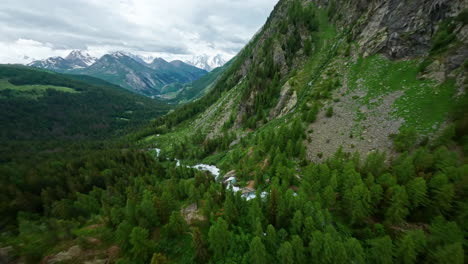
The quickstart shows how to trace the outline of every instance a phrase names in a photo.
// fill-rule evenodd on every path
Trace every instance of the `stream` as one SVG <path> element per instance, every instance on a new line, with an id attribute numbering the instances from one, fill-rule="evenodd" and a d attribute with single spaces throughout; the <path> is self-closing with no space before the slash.
<path id="1" fill-rule="evenodd" d="M 185 165 L 185 167 L 190 168 L 196 169 L 202 171 L 207 171 L 211 173 L 214 177 L 216 181 L 219 181 L 220 173 L 220 169 L 217 167 L 213 165 L 203 164 L 196 164 L 198 165 L 191 166 Z M 226 184 L 226 188 L 227 190 L 231 190 L 234 192 L 244 191 L 246 189 L 233 185 L 236 181 L 236 177 L 229 177 L 228 179 L 224 181 Z M 256 196 L 256 192 L 254 191 L 249 191 L 251 192 L 246 192 L 241 195 L 244 198 L 248 201 L 255 198 Z M 160 157 L 161 149 L 157 148 L 156 148 L 153 149 L 156 151 L 156 158 Z M 262 192 L 260 196 L 262 197 L 260 198 L 264 198 L 267 196 L 268 192 Z M 180 160 L 176 159 L 177 163 L 176 164 L 177 167 L 182 166 Z"/>

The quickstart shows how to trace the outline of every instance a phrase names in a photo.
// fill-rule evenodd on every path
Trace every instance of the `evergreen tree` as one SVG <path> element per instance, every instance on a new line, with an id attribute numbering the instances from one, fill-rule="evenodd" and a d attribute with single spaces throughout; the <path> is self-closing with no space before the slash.
<path id="1" fill-rule="evenodd" d="M 392 240 L 387 236 L 383 237 L 381 237 L 372 239 L 367 241 L 369 246 L 367 252 L 367 258 L 369 263 L 376 263 L 389 264 L 393 263 L 392 255 L 393 253 L 392 249 L 393 247 Z"/>
<path id="2" fill-rule="evenodd" d="M 415 231 L 410 231 L 403 235 L 403 236 L 398 242 L 396 248 L 395 255 L 398 263 L 411 264 L 416 262 L 419 253 L 424 249 L 426 240 L 425 239 L 423 231 L 419 230 L 413 230 Z"/>
<path id="3" fill-rule="evenodd" d="M 426 181 L 421 177 L 416 177 L 416 178 L 412 180 L 408 183 L 406 187 L 409 199 L 411 203 L 411 207 L 414 208 L 421 206 L 426 206 L 429 202 L 429 201 L 427 197 L 427 190 Z"/>
<path id="4" fill-rule="evenodd" d="M 397 186 L 396 185 L 393 189 L 393 194 L 391 200 L 391 204 L 389 208 L 387 209 L 386 214 L 386 219 L 393 223 L 400 223 L 405 220 L 406 216 L 410 213 L 409 212 L 408 208 L 410 204 L 409 203 L 408 198 L 405 187 Z"/>
<path id="5" fill-rule="evenodd" d="M 305 250 L 304 247 L 302 239 L 298 235 L 294 235 L 292 236 L 291 245 L 293 250 L 294 256 L 294 263 L 301 264 L 305 264 L 306 262 Z"/>
<path id="6" fill-rule="evenodd" d="M 278 259 L 280 263 L 289 264 L 294 264 L 294 253 L 292 247 L 290 243 L 286 241 L 287 242 L 282 243 L 278 251 Z"/>
<path id="7" fill-rule="evenodd" d="M 259 237 L 254 237 L 251 242 L 250 244 L 250 248 L 248 252 L 250 263 L 255 264 L 265 264 L 269 263 L 267 253 L 264 245 Z"/>
<path id="8" fill-rule="evenodd" d="M 344 197 L 344 202 L 345 206 L 343 209 L 351 215 L 351 223 L 355 223 L 362 220 L 368 216 L 370 212 L 371 207 L 370 206 L 371 199 L 370 192 L 364 184 L 361 183 L 357 185 L 348 190 L 345 190 Z"/>
<path id="9" fill-rule="evenodd" d="M 182 235 L 186 232 L 187 228 L 187 224 L 185 220 L 178 211 L 173 211 L 170 217 L 169 223 L 167 224 L 167 228 L 169 237 L 178 237 Z"/>
<path id="10" fill-rule="evenodd" d="M 271 225 L 268 225 L 266 230 L 265 243 L 268 250 L 272 253 L 276 252 L 276 250 L 278 246 L 278 241 L 276 229 Z"/>
<path id="11" fill-rule="evenodd" d="M 131 252 L 135 260 L 138 260 L 144 263 L 145 262 L 147 261 L 149 257 L 152 250 L 152 248 L 148 239 L 149 232 L 145 229 L 140 227 L 134 227 L 131 232 L 130 236 Z"/>
<path id="12" fill-rule="evenodd" d="M 350 238 L 345 241 L 346 256 L 346 260 L 351 262 L 352 263 L 365 263 L 365 254 L 364 250 L 358 240 L 354 238 Z"/>
<path id="13" fill-rule="evenodd" d="M 299 210 L 298 209 L 295 213 L 293 218 L 291 222 L 291 226 L 290 233 L 293 234 L 301 234 L 302 232 L 303 219 L 303 215 L 301 211 Z"/>
<path id="14" fill-rule="evenodd" d="M 131 231 L 132 233 L 133 226 L 129 224 L 126 220 L 124 220 L 117 226 L 116 233 L 116 239 L 117 241 L 124 250 L 129 249 L 130 247 L 130 242 L 129 244 L 130 236 Z"/>
<path id="15" fill-rule="evenodd" d="M 169 262 L 167 258 L 163 255 L 160 253 L 154 253 L 151 260 L 150 264 L 168 264 Z"/>
<path id="16" fill-rule="evenodd" d="M 214 258 L 217 260 L 221 259 L 226 254 L 229 249 L 231 234 L 228 229 L 228 225 L 226 221 L 222 218 L 218 218 L 218 220 L 210 227 L 208 235 L 209 247 L 212 250 Z"/>
<path id="17" fill-rule="evenodd" d="M 209 254 L 208 249 L 206 243 L 203 238 L 202 234 L 199 229 L 195 227 L 193 230 L 192 239 L 192 247 L 195 249 L 194 260 L 197 263 L 207 263 L 209 258 Z"/>

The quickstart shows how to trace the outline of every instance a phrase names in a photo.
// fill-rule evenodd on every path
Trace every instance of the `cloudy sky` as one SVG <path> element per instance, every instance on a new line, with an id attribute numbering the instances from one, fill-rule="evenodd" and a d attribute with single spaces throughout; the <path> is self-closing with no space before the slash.
<path id="1" fill-rule="evenodd" d="M 87 50 L 91 55 L 100 56 L 105 53 L 120 50 L 148 56 L 160 56 L 168 58 L 180 58 L 185 56 L 205 54 L 211 55 L 222 54 L 228 57 L 235 55 L 265 22 L 269 14 L 278 0 L 0 0 L 0 63 L 18 63 L 25 62 L 24 55 L 40 60 L 50 56 L 64 56 L 72 49 Z"/>

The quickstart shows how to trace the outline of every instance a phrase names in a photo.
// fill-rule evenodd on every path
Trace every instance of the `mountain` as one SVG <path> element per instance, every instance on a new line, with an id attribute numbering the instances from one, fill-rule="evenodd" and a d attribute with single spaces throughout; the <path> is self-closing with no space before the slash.
<path id="1" fill-rule="evenodd" d="M 147 63 L 142 57 L 125 52 L 116 52 L 102 56 L 99 60 L 82 51 L 74 50 L 66 58 L 57 57 L 49 58 L 45 60 L 35 61 L 29 64 L 29 66 L 50 70 L 63 73 L 82 74 L 97 77 L 130 90 L 144 95 L 151 96 L 158 95 L 165 92 L 164 87 L 168 85 L 172 85 L 178 87 L 185 83 L 193 81 L 208 73 L 206 71 L 180 61 L 174 61 L 170 63 L 161 58 L 154 59 L 151 63 Z"/>
<path id="2" fill-rule="evenodd" d="M 164 86 L 175 83 L 184 83 L 189 82 L 198 78 L 206 73 L 206 71 L 187 65 L 180 65 L 176 66 L 159 58 L 154 60 L 151 64 L 143 64 L 133 59 L 125 53 L 119 52 L 105 55 L 98 60 L 92 65 L 86 68 L 70 71 L 71 73 L 87 75 L 97 77 L 135 92 L 149 96 L 161 94 Z"/>
<path id="3" fill-rule="evenodd" d="M 465 88 L 464 79 L 467 54 L 464 35 L 465 15 L 460 6 L 446 3 L 440 7 L 428 0 L 422 7 L 412 2 L 407 6 L 400 4 L 394 6 L 388 3 L 366 7 L 352 2 L 343 6 L 331 5 L 319 1 L 317 5 L 304 5 L 303 1 L 280 1 L 264 27 L 234 59 L 231 65 L 217 81 L 209 93 L 194 104 L 185 106 L 187 117 L 181 111 L 176 120 L 192 117 L 193 112 L 190 108 L 198 110 L 198 119 L 191 121 L 198 131 L 212 137 L 221 136 L 224 126 L 240 135 L 244 129 L 259 129 L 276 120 L 293 120 L 301 115 L 305 128 L 305 137 L 313 143 L 305 143 L 307 158 L 317 163 L 333 156 L 340 146 L 344 152 L 358 152 L 363 156 L 376 151 L 391 153 L 396 151 L 391 137 L 409 129 L 423 138 L 441 133 L 458 105 L 449 103 L 453 100 L 462 102 Z M 423 21 L 413 27 L 412 20 Z M 330 134 L 326 131 L 339 131 Z"/>
<path id="4" fill-rule="evenodd" d="M 48 58 L 44 60 L 36 60 L 28 64 L 28 66 L 50 70 L 60 72 L 64 72 L 75 69 L 84 68 L 89 66 L 93 64 L 97 59 L 88 54 L 78 50 L 72 50 L 69 55 L 64 58 L 60 57 L 54 57 Z"/>
<path id="5" fill-rule="evenodd" d="M 42 60 L 36 60 L 28 64 L 28 66 L 30 66 L 38 68 L 46 69 L 54 71 L 62 72 L 71 69 L 73 69 L 72 65 L 68 61 L 61 57 L 52 57 Z"/>
<path id="6" fill-rule="evenodd" d="M 171 76 L 176 79 L 178 83 L 185 83 L 190 82 L 199 78 L 208 72 L 204 70 L 185 63 L 181 61 L 176 61 L 168 62 L 161 58 L 156 58 L 147 66 L 164 75 Z"/>
<path id="7" fill-rule="evenodd" d="M 73 50 L 66 58 L 65 56 L 65 60 L 69 61 L 73 66 L 73 68 L 86 68 L 86 67 L 90 66 L 96 62 L 97 58 L 93 57 L 87 53 L 83 53 L 82 51 L 78 50 Z"/>
<path id="8" fill-rule="evenodd" d="M 224 65 L 227 61 L 227 60 L 223 55 L 219 54 L 214 56 L 210 56 L 205 54 L 206 55 L 199 55 L 185 61 L 185 62 L 198 68 L 203 69 L 209 72 L 218 67 L 220 67 Z"/>
<path id="9" fill-rule="evenodd" d="M 116 53 L 104 55 L 89 67 L 73 71 L 70 73 L 88 75 L 102 79 L 125 88 L 148 96 L 160 93 L 160 88 L 173 80 L 160 77 L 156 72 L 122 53 L 116 51 Z"/>
<path id="10" fill-rule="evenodd" d="M 206 75 L 204 95 L 179 107 L 114 141 L 72 145 L 80 150 L 71 152 L 51 147 L 46 154 L 35 150 L 36 145 L 29 142 L 16 143 L 12 151 L 6 151 L 0 169 L 0 211 L 1 261 L 33 263 L 59 262 L 84 263 L 91 261 L 102 263 L 440 263 L 465 263 L 466 253 L 468 135 L 467 50 L 468 11 L 463 1 L 439 0 L 372 1 L 368 0 L 280 0 L 262 28 L 231 62 Z M 3 115 L 2 125 L 15 126 L 15 120 L 25 113 L 34 116 L 35 112 L 27 109 L 14 118 Z M 71 93 L 69 84 L 56 82 L 50 89 Z M 21 84 L 12 76 L 4 76 L 12 86 Z M 18 149 L 32 152 L 19 158 L 15 153 Z M 42 131 L 54 130 L 36 123 Z M 51 105 L 64 101 L 52 100 Z"/>
<path id="11" fill-rule="evenodd" d="M 186 103 L 198 99 L 202 97 L 206 94 L 210 92 L 214 85 L 221 76 L 223 72 L 229 68 L 230 61 L 222 66 L 217 68 L 213 70 L 207 74 L 191 82 L 183 84 L 179 83 L 168 85 L 163 89 L 166 91 L 163 95 L 159 96 L 173 103 Z"/>

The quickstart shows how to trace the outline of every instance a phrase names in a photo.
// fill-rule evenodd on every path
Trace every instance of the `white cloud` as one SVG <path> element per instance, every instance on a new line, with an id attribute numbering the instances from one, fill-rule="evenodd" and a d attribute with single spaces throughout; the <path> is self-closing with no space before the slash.
<path id="1" fill-rule="evenodd" d="M 37 59 L 60 55 L 72 49 L 86 49 L 93 55 L 98 56 L 113 50 L 121 50 L 144 54 L 164 54 L 178 58 L 198 54 L 221 54 L 232 56 L 241 49 L 262 25 L 278 0 L 81 0 L 2 0 L 0 7 L 0 27 L 3 31 L 0 35 L 0 63 L 14 62 L 18 55 L 27 54 Z"/>

